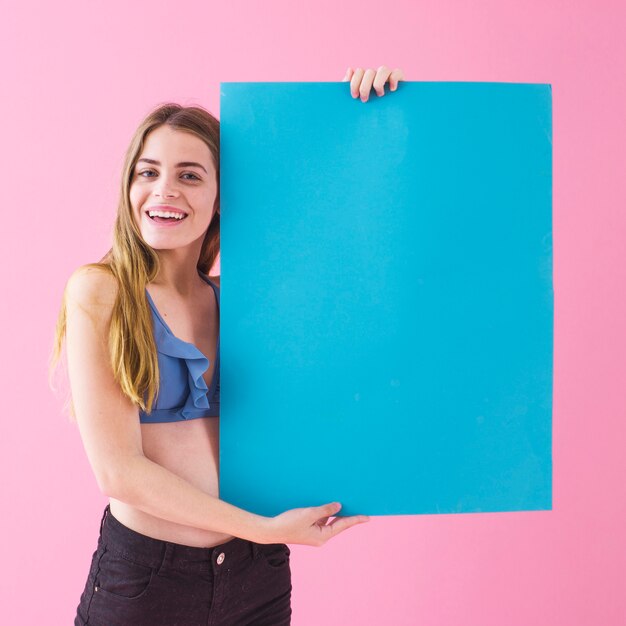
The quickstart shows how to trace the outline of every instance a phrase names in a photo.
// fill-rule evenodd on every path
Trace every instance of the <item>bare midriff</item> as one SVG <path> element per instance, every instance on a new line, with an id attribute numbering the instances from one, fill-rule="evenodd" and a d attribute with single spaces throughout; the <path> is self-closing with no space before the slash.
<path id="1" fill-rule="evenodd" d="M 143 448 L 145 456 L 210 495 L 219 498 L 219 417 L 208 417 L 170 423 L 141 424 Z M 113 516 L 123 524 L 135 531 L 157 539 L 197 547 L 211 547 L 228 541 L 234 537 L 228 534 L 175 523 L 149 514 L 120 500 L 110 498 L 110 509 Z"/>

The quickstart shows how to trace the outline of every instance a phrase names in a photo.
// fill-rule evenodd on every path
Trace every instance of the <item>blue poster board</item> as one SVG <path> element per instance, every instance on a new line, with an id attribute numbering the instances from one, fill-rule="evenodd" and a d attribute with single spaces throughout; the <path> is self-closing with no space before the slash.
<path id="1" fill-rule="evenodd" d="M 220 498 L 266 517 L 293 508 L 340 501 L 343 515 L 370 515 L 548 510 L 552 508 L 552 451 L 553 294 L 552 277 L 552 120 L 550 84 L 416 82 L 406 81 L 380 98 L 373 91 L 367 104 L 351 98 L 348 83 L 221 82 L 221 357 Z"/>

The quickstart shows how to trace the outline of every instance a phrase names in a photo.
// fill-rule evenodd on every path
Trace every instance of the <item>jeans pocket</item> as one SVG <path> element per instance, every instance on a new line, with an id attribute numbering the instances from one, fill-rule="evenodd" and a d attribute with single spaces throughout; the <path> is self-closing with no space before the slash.
<path id="1" fill-rule="evenodd" d="M 128 600 L 136 600 L 144 596 L 150 587 L 154 574 L 154 568 L 135 562 L 115 551 L 105 548 L 100 559 L 95 582 L 95 593 L 108 595 Z"/>
<path id="2" fill-rule="evenodd" d="M 271 568 L 275 569 L 279 569 L 289 565 L 290 550 L 286 544 L 259 544 L 259 551 L 265 564 Z"/>

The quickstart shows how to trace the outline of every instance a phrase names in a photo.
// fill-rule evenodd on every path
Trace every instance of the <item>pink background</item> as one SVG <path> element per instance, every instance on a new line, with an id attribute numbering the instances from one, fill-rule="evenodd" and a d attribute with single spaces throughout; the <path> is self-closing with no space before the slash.
<path id="1" fill-rule="evenodd" d="M 3 418 L 0 458 L 2 477 L 0 620 L 7 624 L 69 624 L 73 618 L 95 545 L 105 499 L 98 490 L 76 429 L 61 413 L 62 400 L 47 388 L 47 361 L 63 285 L 76 266 L 98 259 L 108 249 L 123 153 L 139 120 L 156 104 L 167 100 L 202 104 L 219 116 L 219 81 L 340 81 L 347 67 L 401 66 L 407 80 L 541 82 L 553 84 L 554 126 L 554 283 L 555 300 L 554 419 L 554 510 L 545 512 L 378 517 L 341 535 L 320 549 L 292 545 L 294 626 L 360 624 L 498 626 L 611 626 L 626 623 L 625 567 L 626 563 L 625 411 L 626 343 L 626 224 L 624 175 L 626 131 L 626 8 L 617 1 L 518 0 L 375 2 L 334 1 L 122 2 L 4 2 L 0 30 L 3 123 L 1 161 L 4 220 L 0 250 L 3 288 L 2 360 Z"/>

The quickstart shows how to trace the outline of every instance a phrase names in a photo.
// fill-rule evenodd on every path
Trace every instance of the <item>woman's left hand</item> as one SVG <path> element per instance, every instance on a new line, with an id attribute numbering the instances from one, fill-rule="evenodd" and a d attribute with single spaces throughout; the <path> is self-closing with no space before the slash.
<path id="1" fill-rule="evenodd" d="M 399 81 L 404 80 L 404 76 L 402 70 L 398 68 L 391 70 L 385 66 L 380 66 L 378 70 L 357 68 L 354 71 L 350 66 L 341 82 L 350 81 L 350 88 L 352 97 L 356 98 L 360 96 L 362 102 L 367 102 L 372 86 L 380 98 L 384 95 L 384 86 L 389 80 L 389 86 L 391 91 L 396 91 Z"/>

